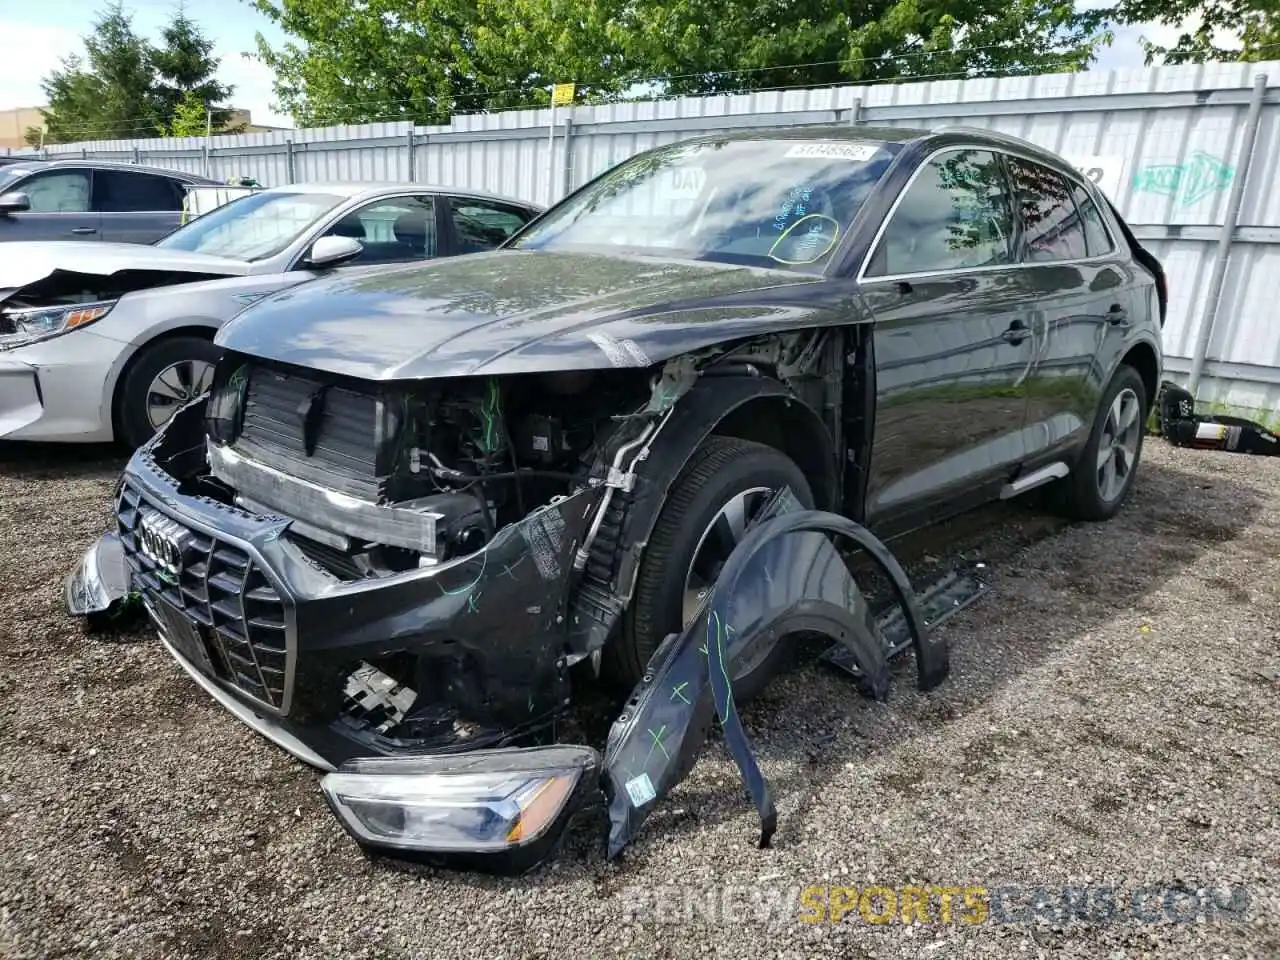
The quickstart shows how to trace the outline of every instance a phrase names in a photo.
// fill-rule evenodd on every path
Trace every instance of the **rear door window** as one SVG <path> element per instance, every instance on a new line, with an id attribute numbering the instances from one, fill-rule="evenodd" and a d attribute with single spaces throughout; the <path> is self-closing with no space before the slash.
<path id="1" fill-rule="evenodd" d="M 97 211 L 105 213 L 146 212 L 179 212 L 182 208 L 182 189 L 175 180 L 159 175 L 129 171 L 109 170 L 95 171 L 94 182 L 94 200 Z"/>
<path id="2" fill-rule="evenodd" d="M 1101 256 L 1115 251 L 1114 243 L 1097 207 L 1081 185 L 1073 184 L 1073 197 L 1084 227 L 1086 250 L 1089 257 Z"/>
<path id="3" fill-rule="evenodd" d="M 1013 262 L 1013 217 L 1003 169 L 996 155 L 986 150 L 958 149 L 942 152 L 926 162 L 906 190 L 885 229 L 867 269 L 866 277 L 882 277 L 1003 265 Z"/>
<path id="4" fill-rule="evenodd" d="M 1037 263 L 1082 259 L 1088 256 L 1085 228 L 1065 179 L 1057 173 L 1041 165 L 1016 157 L 1008 157 L 1009 165 L 1022 226 L 1024 257 L 1028 262 Z"/>
<path id="5" fill-rule="evenodd" d="M 511 206 L 476 198 L 454 197 L 448 201 L 459 253 L 468 253 L 495 248 L 504 242 L 532 218 L 532 212 Z"/>

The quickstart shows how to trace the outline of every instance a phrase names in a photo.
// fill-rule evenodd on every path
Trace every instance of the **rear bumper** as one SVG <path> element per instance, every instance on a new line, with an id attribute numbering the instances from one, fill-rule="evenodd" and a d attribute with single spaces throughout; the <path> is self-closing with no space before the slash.
<path id="1" fill-rule="evenodd" d="M 290 535 L 288 518 L 258 516 L 185 490 L 156 459 L 163 442 L 142 447 L 128 464 L 117 497 L 117 532 L 131 583 L 182 669 L 237 717 L 303 761 L 329 769 L 353 757 L 470 750 L 513 743 L 550 724 L 567 703 L 566 607 L 572 548 L 580 542 L 599 492 L 591 489 L 538 512 L 497 535 L 485 550 L 455 562 L 385 578 L 347 581 L 327 571 Z M 393 675 L 416 695 L 404 721 L 388 728 L 351 699 L 351 674 L 364 663 Z M 551 516 L 561 531 L 559 557 L 534 559 L 531 545 L 548 543 L 528 527 Z M 180 546 L 178 564 L 155 545 L 157 529 Z"/>
<path id="2" fill-rule="evenodd" d="M 0 352 L 0 439 L 58 442 L 104 442 L 114 439 L 110 406 L 105 398 L 106 386 L 123 345 L 86 329 L 28 346 Z"/>

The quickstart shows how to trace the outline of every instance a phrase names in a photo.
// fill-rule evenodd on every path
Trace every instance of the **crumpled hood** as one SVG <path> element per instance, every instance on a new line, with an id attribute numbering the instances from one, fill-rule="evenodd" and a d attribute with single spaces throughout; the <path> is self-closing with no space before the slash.
<path id="1" fill-rule="evenodd" d="M 253 356 L 363 379 L 380 380 L 646 366 L 698 347 L 815 322 L 810 292 L 822 280 L 812 275 L 715 263 L 591 254 L 502 250 L 303 283 L 254 305 L 220 331 L 217 344 Z"/>
<path id="2" fill-rule="evenodd" d="M 139 244 L 97 242 L 49 241 L 22 242 L 8 242 L 0 246 L 0 300 L 19 289 L 42 280 L 58 271 L 94 277 L 105 277 L 132 270 L 153 270 L 183 272 L 204 275 L 239 276 L 247 275 L 251 266 L 248 262 Z"/>

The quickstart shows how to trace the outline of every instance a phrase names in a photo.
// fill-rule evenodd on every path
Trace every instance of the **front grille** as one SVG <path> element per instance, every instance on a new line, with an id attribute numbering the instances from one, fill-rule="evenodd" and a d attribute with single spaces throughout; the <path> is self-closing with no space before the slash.
<path id="1" fill-rule="evenodd" d="M 143 519 L 156 512 L 127 482 L 122 486 L 117 503 L 118 531 L 136 583 L 153 605 L 162 603 L 179 612 L 194 629 L 196 640 L 203 648 L 216 675 L 266 705 L 281 711 L 286 700 L 289 655 L 286 640 L 286 612 L 284 603 L 264 574 L 242 548 L 175 523 L 165 529 L 180 529 L 182 538 L 181 562 L 168 568 L 144 549 Z"/>
<path id="2" fill-rule="evenodd" d="M 266 465 L 319 485 L 373 501 L 379 493 L 376 459 L 378 406 L 376 397 L 334 386 L 325 390 L 312 455 L 308 455 L 304 444 L 305 412 L 313 396 L 324 388 L 319 382 L 266 368 L 250 368 L 244 403 L 243 425 L 233 447 L 237 452 Z"/>

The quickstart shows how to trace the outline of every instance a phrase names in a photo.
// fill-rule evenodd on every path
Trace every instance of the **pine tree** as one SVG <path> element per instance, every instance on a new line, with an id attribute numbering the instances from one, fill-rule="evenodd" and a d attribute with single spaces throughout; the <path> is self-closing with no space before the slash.
<path id="1" fill-rule="evenodd" d="M 232 86 L 219 83 L 215 78 L 220 60 L 212 55 L 214 43 L 204 36 L 197 24 L 186 16 L 181 6 L 174 17 L 161 33 L 162 45 L 151 52 L 151 60 L 156 76 L 154 95 L 159 115 L 176 119 L 177 112 L 188 96 L 192 94 L 201 105 L 202 119 L 204 109 L 213 105 L 213 125 L 215 130 L 223 130 L 230 113 L 227 109 L 219 109 L 216 105 L 225 103 L 234 91 Z"/>

